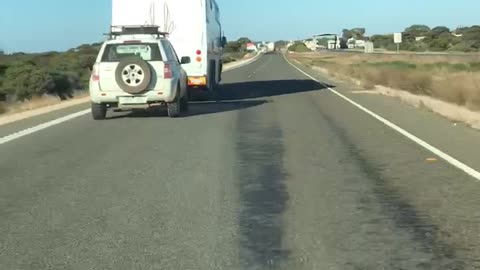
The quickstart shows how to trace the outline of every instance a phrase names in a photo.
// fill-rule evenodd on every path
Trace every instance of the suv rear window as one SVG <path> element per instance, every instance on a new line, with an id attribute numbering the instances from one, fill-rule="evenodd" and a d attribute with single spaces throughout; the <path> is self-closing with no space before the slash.
<path id="1" fill-rule="evenodd" d="M 126 57 L 137 56 L 141 57 L 144 61 L 162 61 L 162 57 L 160 51 L 158 43 L 129 43 L 127 44 L 111 44 L 107 45 L 104 51 L 102 58 L 102 62 L 118 62 L 122 59 Z"/>

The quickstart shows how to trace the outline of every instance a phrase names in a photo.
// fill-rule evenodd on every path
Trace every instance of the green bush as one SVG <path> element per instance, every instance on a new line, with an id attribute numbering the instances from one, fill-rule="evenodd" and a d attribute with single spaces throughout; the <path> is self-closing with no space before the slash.
<path id="1" fill-rule="evenodd" d="M 472 71 L 480 71 L 480 62 L 473 62 L 469 64 L 471 72 Z"/>
<path id="2" fill-rule="evenodd" d="M 393 61 L 391 62 L 381 62 L 367 63 L 367 65 L 384 68 L 388 68 L 392 69 L 403 70 L 415 69 L 417 68 L 417 64 L 401 61 Z"/>
<path id="3" fill-rule="evenodd" d="M 298 42 L 292 45 L 288 48 L 289 51 L 302 53 L 305 52 L 310 52 L 311 50 L 302 42 Z"/>
<path id="4" fill-rule="evenodd" d="M 442 62 L 439 62 L 435 63 L 431 63 L 422 65 L 422 68 L 427 71 L 431 71 L 435 69 L 439 70 L 442 69 L 455 72 L 472 70 L 471 69 L 471 65 L 469 65 L 462 63 L 456 63 Z"/>
<path id="5" fill-rule="evenodd" d="M 3 114 L 7 112 L 7 108 L 4 102 L 0 101 L 0 114 Z"/>
<path id="6" fill-rule="evenodd" d="M 43 68 L 37 66 L 32 62 L 25 62 L 18 62 L 10 66 L 6 71 L 3 80 L 1 92 L 15 95 L 17 99 L 22 101 L 28 99 L 30 99 L 35 96 L 41 96 L 54 90 L 55 84 L 53 77 Z"/>

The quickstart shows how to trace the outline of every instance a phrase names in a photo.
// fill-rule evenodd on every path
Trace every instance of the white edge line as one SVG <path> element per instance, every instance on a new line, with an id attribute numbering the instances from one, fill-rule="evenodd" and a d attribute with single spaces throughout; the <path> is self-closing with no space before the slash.
<path id="1" fill-rule="evenodd" d="M 335 90 L 329 87 L 304 71 L 299 68 L 293 64 L 283 55 L 284 59 L 293 67 L 309 78 L 319 83 L 325 87 L 330 91 L 356 107 L 371 116 L 409 139 L 419 145 L 446 161 L 457 168 L 463 171 L 474 178 L 478 181 L 480 181 L 480 172 L 472 168 L 456 159 L 451 156 L 405 130 L 395 124 L 384 118 L 369 110 L 363 106 L 347 97 Z"/>
<path id="2" fill-rule="evenodd" d="M 223 71 L 225 72 L 233 70 L 250 64 L 257 60 L 263 54 L 259 53 L 254 57 L 252 58 L 247 60 L 244 62 L 237 65 L 232 66 L 230 67 L 226 67 Z"/>
<path id="3" fill-rule="evenodd" d="M 56 125 L 60 124 L 87 114 L 90 113 L 90 109 L 86 109 L 75 113 L 73 113 L 57 119 L 29 128 L 0 138 L 0 145 L 4 144 L 9 142 L 20 138 L 34 133 L 45 129 Z"/>
<path id="4" fill-rule="evenodd" d="M 59 124 L 66 122 L 84 115 L 89 113 L 91 109 L 87 109 L 74 113 L 70 114 L 60 118 L 47 122 L 38 125 L 30 128 L 25 129 L 9 135 L 0 138 L 0 145 L 2 145 L 12 141 L 23 137 L 37 132 Z M 254 62 L 262 55 L 259 52 L 256 56 L 240 64 L 224 70 L 224 71 L 228 71 L 236 69 Z"/>

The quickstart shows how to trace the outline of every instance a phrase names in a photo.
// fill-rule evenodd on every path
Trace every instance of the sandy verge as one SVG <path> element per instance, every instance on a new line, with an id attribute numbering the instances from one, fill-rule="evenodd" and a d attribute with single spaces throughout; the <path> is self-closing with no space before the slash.
<path id="1" fill-rule="evenodd" d="M 423 96 L 415 95 L 409 92 L 390 88 L 382 86 L 376 86 L 374 90 L 368 91 L 359 91 L 363 93 L 376 93 L 397 98 L 401 101 L 420 109 L 426 109 L 442 116 L 454 122 L 459 122 L 464 123 L 475 129 L 480 129 L 480 112 L 472 111 L 464 107 L 433 98 L 429 96 Z"/>
<path id="2" fill-rule="evenodd" d="M 396 98 L 405 103 L 420 109 L 426 109 L 442 116 L 454 122 L 460 122 L 480 131 L 480 112 L 470 110 L 465 107 L 433 98 L 434 97 L 426 96 L 416 95 L 409 92 L 377 85 L 371 90 L 366 90 L 352 91 L 352 93 L 361 94 L 379 94 Z M 330 75 L 327 69 L 319 67 L 309 67 L 314 71 L 323 75 Z M 360 84 L 359 80 L 349 78 L 350 82 L 358 86 Z M 296 63 L 301 64 L 299 60 L 294 60 Z M 338 81 L 338 78 L 334 79 Z"/>

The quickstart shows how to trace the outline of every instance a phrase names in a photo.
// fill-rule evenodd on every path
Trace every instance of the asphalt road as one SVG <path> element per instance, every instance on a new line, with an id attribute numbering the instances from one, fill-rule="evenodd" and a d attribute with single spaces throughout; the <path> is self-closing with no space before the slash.
<path id="1" fill-rule="evenodd" d="M 86 115 L 15 140 L 0 146 L 0 269 L 16 270 L 63 269 L 129 269 L 399 269 L 480 269 L 480 182 L 444 161 L 431 159 L 434 155 L 351 105 L 289 65 L 281 55 L 265 55 L 252 64 L 225 73 L 220 103 L 194 103 L 189 116 L 170 120 L 165 114 L 113 113 L 107 121 L 94 121 Z M 357 97 L 364 104 L 394 118 L 434 142 L 443 140 L 446 123 L 427 112 L 417 112 L 397 102 L 378 97 Z M 2 133 L 10 133 L 58 116 L 57 113 L 1 127 Z M 465 129 L 458 129 L 456 135 L 443 145 L 452 152 L 457 141 L 480 136 Z M 453 152 L 475 165 L 474 153 Z M 330 85 L 338 91 L 351 95 L 349 85 Z"/>

